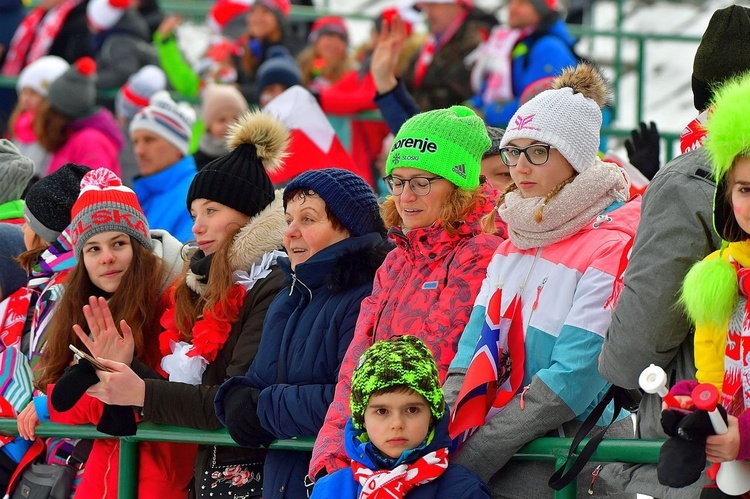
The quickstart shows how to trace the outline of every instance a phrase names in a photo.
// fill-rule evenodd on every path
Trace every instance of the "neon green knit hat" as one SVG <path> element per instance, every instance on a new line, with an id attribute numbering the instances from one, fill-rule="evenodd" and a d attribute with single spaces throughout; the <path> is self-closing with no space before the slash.
<path id="1" fill-rule="evenodd" d="M 440 109 L 417 114 L 403 124 L 395 138 L 387 159 L 386 174 L 390 175 L 394 168 L 403 167 L 410 167 L 424 170 L 447 179 L 461 189 L 472 190 L 479 186 L 480 167 L 482 156 L 491 145 L 484 122 L 470 108 L 463 106 L 453 106 L 447 109 Z"/>
<path id="2" fill-rule="evenodd" d="M 351 380 L 350 407 L 354 426 L 359 429 L 363 426 L 365 410 L 372 394 L 389 388 L 402 386 L 407 387 L 423 396 L 428 402 L 431 413 L 436 420 L 442 418 L 445 410 L 444 394 L 440 384 L 438 370 L 432 354 L 426 345 L 417 337 L 405 335 L 387 340 L 378 341 L 368 348 L 360 358 Z"/>
<path id="3" fill-rule="evenodd" d="M 733 165 L 737 156 L 750 155 L 750 104 L 750 73 L 746 73 L 727 82 L 714 92 L 714 98 L 706 127 L 707 133 L 704 145 L 713 166 L 713 173 L 716 184 L 714 200 L 714 229 L 725 241 L 734 242 L 744 240 L 748 237 L 736 222 L 731 203 L 726 199 L 727 181 L 726 176 Z"/>

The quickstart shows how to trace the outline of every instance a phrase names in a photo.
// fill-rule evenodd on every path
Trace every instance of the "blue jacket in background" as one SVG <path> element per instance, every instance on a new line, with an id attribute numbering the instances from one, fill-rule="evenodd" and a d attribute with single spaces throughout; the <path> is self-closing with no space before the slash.
<path id="1" fill-rule="evenodd" d="M 518 42 L 515 47 L 512 54 L 512 85 L 514 98 L 506 102 L 494 102 L 485 105 L 482 100 L 483 88 L 471 98 L 471 105 L 482 112 L 487 125 L 505 128 L 512 117 L 519 107 L 520 96 L 529 85 L 541 79 L 546 77 L 559 75 L 565 68 L 578 65 L 578 60 L 573 50 L 576 40 L 569 34 L 564 20 L 559 19 L 548 28 L 538 30 Z"/>
<path id="2" fill-rule="evenodd" d="M 397 86 L 390 91 L 384 94 L 376 94 L 374 101 L 381 113 L 391 133 L 396 135 L 403 123 L 413 116 L 421 112 L 413 97 L 409 92 L 402 80 L 398 80 Z"/>
<path id="3" fill-rule="evenodd" d="M 404 496 L 410 499 L 487 499 L 491 497 L 489 487 L 474 473 L 459 465 L 450 464 L 445 472 L 437 479 L 414 488 Z M 313 490 L 312 499 L 357 499 L 361 492 L 361 485 L 354 480 L 351 468 L 344 468 L 324 477 L 317 481 Z M 351 420 L 346 423 L 344 444 L 347 456 L 373 470 L 383 469 L 374 463 L 381 461 L 374 456 L 375 448 L 369 440 L 363 443 L 359 439 L 363 431 L 355 429 Z M 448 433 L 449 412 L 446 407 L 445 415 L 435 427 L 433 439 L 421 449 L 401 457 L 395 464 L 412 463 L 424 455 L 442 448 L 451 447 L 452 443 Z"/>
<path id="4" fill-rule="evenodd" d="M 133 181 L 133 188 L 147 218 L 151 229 L 164 229 L 183 243 L 193 239 L 192 228 L 193 223 L 185 204 L 187 194 L 193 178 L 197 172 L 193 156 L 185 156 L 173 165 L 152 175 L 136 177 Z"/>
<path id="5" fill-rule="evenodd" d="M 258 352 L 245 377 L 232 377 L 220 387 L 215 399 L 216 416 L 226 425 L 234 439 L 242 445 L 253 445 L 255 436 L 244 435 L 254 416 L 249 410 L 237 410 L 237 400 L 257 400 L 257 418 L 269 437 L 265 441 L 298 437 L 315 437 L 322 426 L 328 407 L 333 400 L 340 364 L 352 338 L 359 313 L 361 301 L 371 293 L 375 273 L 391 247 L 378 232 L 362 236 L 347 238 L 320 251 L 292 271 L 287 258 L 278 261 L 291 283 L 279 293 L 268 309 Z M 304 483 L 311 455 L 303 452 L 272 450 L 267 455 L 264 468 L 264 498 L 306 498 Z"/>

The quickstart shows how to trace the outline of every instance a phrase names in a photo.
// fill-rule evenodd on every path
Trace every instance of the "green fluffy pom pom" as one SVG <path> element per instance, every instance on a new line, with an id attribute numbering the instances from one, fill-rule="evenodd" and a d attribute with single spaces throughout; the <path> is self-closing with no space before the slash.
<path id="1" fill-rule="evenodd" d="M 691 320 L 697 325 L 713 325 L 722 327 L 729 318 L 738 299 L 738 284 L 736 271 L 733 265 L 719 256 L 718 258 L 704 260 L 693 265 L 684 279 L 679 302 L 683 306 Z"/>

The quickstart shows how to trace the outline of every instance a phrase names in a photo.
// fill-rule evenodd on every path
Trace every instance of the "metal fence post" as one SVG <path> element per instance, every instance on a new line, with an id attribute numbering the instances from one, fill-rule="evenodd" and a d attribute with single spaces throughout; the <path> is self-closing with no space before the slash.
<path id="1" fill-rule="evenodd" d="M 118 499 L 137 499 L 138 469 L 138 441 L 126 437 L 120 440 L 120 445 L 118 475 Z"/>

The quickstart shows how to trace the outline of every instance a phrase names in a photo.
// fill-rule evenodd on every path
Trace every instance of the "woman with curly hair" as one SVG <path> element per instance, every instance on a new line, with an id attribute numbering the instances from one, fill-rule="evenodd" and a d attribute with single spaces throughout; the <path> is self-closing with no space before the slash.
<path id="1" fill-rule="evenodd" d="M 350 415 L 348 403 L 352 373 L 360 356 L 373 342 L 396 335 L 413 335 L 424 341 L 436 358 L 442 383 L 457 347 L 462 327 L 467 321 L 491 256 L 500 241 L 499 237 L 483 233 L 481 218 L 488 211 L 489 205 L 480 182 L 480 161 L 490 142 L 484 123 L 472 110 L 461 105 L 415 115 L 404 124 L 395 139 L 387 160 L 385 183 L 390 193 L 382 208 L 383 218 L 396 248 L 390 252 L 376 273 L 372 295 L 363 301 L 352 341 L 342 363 L 334 399 L 326 416 L 326 421 L 317 438 L 310 470 L 310 477 L 320 476 L 324 467 L 330 473 L 348 465 L 343 443 L 345 424 Z"/>

